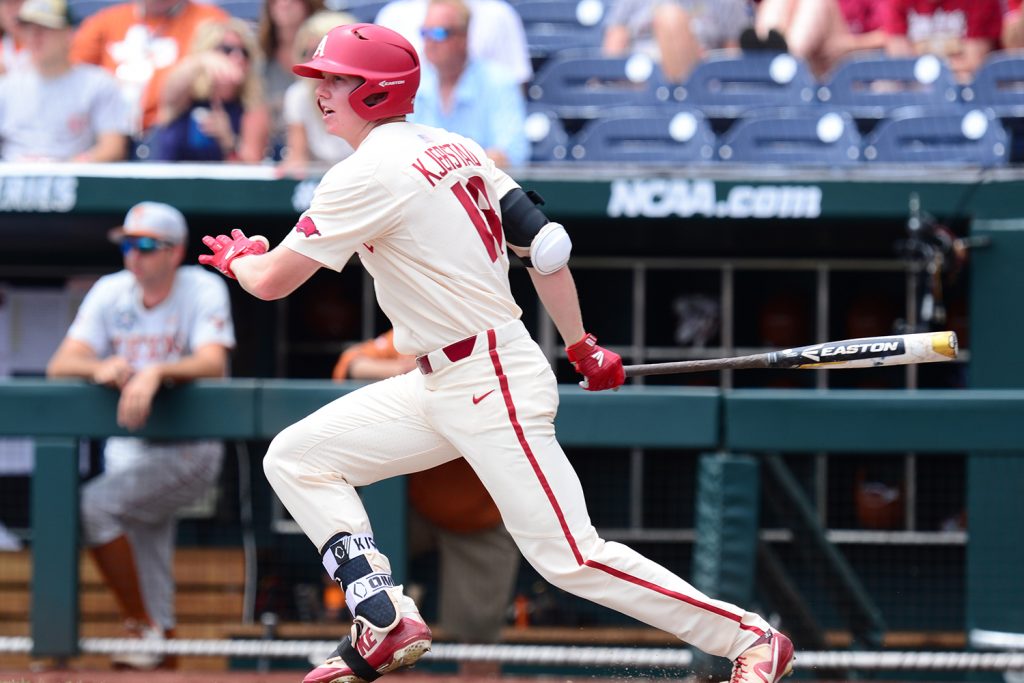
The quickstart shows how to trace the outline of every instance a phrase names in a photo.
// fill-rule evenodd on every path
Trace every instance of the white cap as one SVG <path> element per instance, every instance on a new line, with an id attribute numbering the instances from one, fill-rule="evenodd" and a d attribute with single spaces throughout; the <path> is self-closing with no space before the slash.
<path id="1" fill-rule="evenodd" d="M 55 30 L 65 29 L 71 27 L 66 0 L 27 0 L 21 7 L 18 14 L 18 18 L 21 22 L 34 24 Z"/>
<path id="2" fill-rule="evenodd" d="M 184 243 L 187 238 L 188 229 L 185 219 L 181 212 L 175 208 L 167 204 L 155 202 L 141 202 L 130 209 L 125 217 L 123 225 L 110 231 L 109 236 L 111 240 L 118 243 L 125 237 L 149 237 L 175 245 Z"/>

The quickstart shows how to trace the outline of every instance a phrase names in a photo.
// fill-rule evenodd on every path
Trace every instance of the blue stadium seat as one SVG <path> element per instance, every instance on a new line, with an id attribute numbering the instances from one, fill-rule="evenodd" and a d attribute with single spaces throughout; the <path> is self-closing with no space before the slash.
<path id="1" fill-rule="evenodd" d="M 559 51 L 567 49 L 598 48 L 601 44 L 603 33 L 602 21 L 606 8 L 603 0 L 522 0 L 513 4 L 522 19 L 528 47 L 533 57 L 544 59 Z"/>
<path id="2" fill-rule="evenodd" d="M 933 55 L 903 58 L 891 58 L 880 54 L 866 57 L 850 59 L 841 63 L 826 83 L 818 89 L 818 99 L 825 104 L 845 109 L 857 118 L 878 119 L 885 117 L 892 109 L 905 106 L 935 106 L 948 105 L 959 100 L 958 86 L 953 73 L 945 62 Z"/>
<path id="3" fill-rule="evenodd" d="M 263 0 L 216 0 L 216 4 L 233 16 L 255 24 L 259 21 L 263 5 Z"/>
<path id="4" fill-rule="evenodd" d="M 999 51 L 991 54 L 976 73 L 972 83 L 961 90 L 961 98 L 973 106 L 993 109 L 998 116 L 1019 118 L 1024 117 L 1024 53 Z"/>
<path id="5" fill-rule="evenodd" d="M 844 111 L 808 109 L 754 111 L 740 119 L 722 136 L 718 154 L 721 161 L 745 163 L 769 163 L 799 166 L 846 166 L 859 163 L 861 138 L 853 118 Z"/>
<path id="6" fill-rule="evenodd" d="M 685 109 L 674 112 L 655 113 L 650 110 L 595 119 L 586 123 L 573 140 L 570 152 L 573 159 L 584 162 L 646 163 L 650 164 L 667 163 L 706 163 L 714 160 L 715 135 L 703 113 L 695 109 Z"/>
<path id="7" fill-rule="evenodd" d="M 551 109 L 562 118 L 596 118 L 602 115 L 607 107 L 626 106 L 653 106 L 659 103 L 659 86 L 663 81 L 659 67 L 643 54 L 629 57 L 606 57 L 598 55 L 579 56 L 559 55 L 547 61 L 535 75 L 526 92 L 529 102 Z"/>
<path id="8" fill-rule="evenodd" d="M 991 110 L 954 107 L 947 107 L 941 110 L 918 107 L 908 107 L 893 111 L 887 119 L 882 120 L 865 140 L 864 157 L 867 162 L 913 164 L 951 164 L 989 167 L 1005 165 L 1008 155 L 1008 138 L 999 120 Z"/>
<path id="9" fill-rule="evenodd" d="M 531 162 L 545 162 L 564 161 L 568 159 L 569 137 L 562 122 L 554 112 L 544 109 L 531 109 L 528 113 L 524 123 L 524 132 L 531 145 Z"/>
<path id="10" fill-rule="evenodd" d="M 672 89 L 672 99 L 701 109 L 711 116 L 733 118 L 754 107 L 774 106 L 778 107 L 807 105 L 814 101 L 814 79 L 804 62 L 788 54 L 749 53 L 718 53 L 697 64 L 683 86 Z"/>
<path id="11" fill-rule="evenodd" d="M 347 12 L 353 16 L 357 22 L 362 22 L 373 23 L 380 9 L 386 4 L 387 0 L 326 0 L 325 5 L 329 10 Z"/>
<path id="12" fill-rule="evenodd" d="M 118 3 L 121 0 L 69 0 L 68 9 L 72 22 L 76 26 L 89 16 L 101 10 Z"/>

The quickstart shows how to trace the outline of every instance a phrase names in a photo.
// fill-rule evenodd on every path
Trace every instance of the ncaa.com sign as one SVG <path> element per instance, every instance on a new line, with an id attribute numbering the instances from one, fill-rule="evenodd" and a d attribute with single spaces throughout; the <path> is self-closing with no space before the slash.
<path id="1" fill-rule="evenodd" d="M 644 179 L 618 180 L 612 182 L 607 211 L 609 217 L 638 217 L 661 218 L 673 216 L 685 218 L 696 216 L 712 218 L 752 218 L 763 219 L 778 218 L 811 219 L 820 217 L 822 192 L 820 187 L 812 185 L 738 185 L 731 187 L 725 197 L 719 198 L 715 182 L 711 180 L 661 179 Z"/>

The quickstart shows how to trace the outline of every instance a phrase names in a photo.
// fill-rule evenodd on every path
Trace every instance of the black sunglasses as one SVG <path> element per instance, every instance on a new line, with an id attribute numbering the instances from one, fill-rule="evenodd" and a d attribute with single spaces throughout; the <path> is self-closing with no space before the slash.
<path id="1" fill-rule="evenodd" d="M 169 242 L 162 241 L 151 237 L 133 237 L 125 238 L 121 241 L 120 246 L 122 254 L 127 255 L 131 250 L 136 250 L 144 254 L 152 253 L 163 248 L 171 246 Z"/>
<path id="2" fill-rule="evenodd" d="M 240 53 L 244 58 L 248 59 L 250 55 L 248 51 L 244 46 L 221 44 L 216 49 L 223 54 L 230 56 L 235 53 Z"/>

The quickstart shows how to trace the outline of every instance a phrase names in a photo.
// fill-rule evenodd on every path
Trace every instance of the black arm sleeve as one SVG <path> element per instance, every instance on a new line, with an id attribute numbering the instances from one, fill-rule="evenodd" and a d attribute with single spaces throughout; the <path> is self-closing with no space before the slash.
<path id="1" fill-rule="evenodd" d="M 550 222 L 547 216 L 537 207 L 544 203 L 540 195 L 532 191 L 525 192 L 519 188 L 515 188 L 501 198 L 500 203 L 502 214 L 502 222 L 506 240 L 510 244 L 522 248 L 529 248 L 534 238 L 546 224 Z"/>

